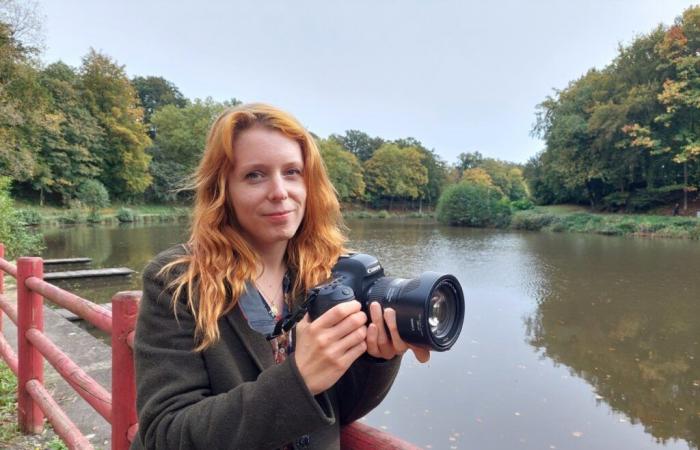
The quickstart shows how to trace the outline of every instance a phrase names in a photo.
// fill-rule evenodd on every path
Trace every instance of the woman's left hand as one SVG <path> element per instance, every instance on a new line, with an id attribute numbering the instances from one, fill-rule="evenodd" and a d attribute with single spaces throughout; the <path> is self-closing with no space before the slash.
<path id="1" fill-rule="evenodd" d="M 396 312 L 391 308 L 386 308 L 382 317 L 382 309 L 380 304 L 374 301 L 370 305 L 370 310 L 371 322 L 368 326 L 366 339 L 367 347 L 367 353 L 374 357 L 378 358 L 391 359 L 397 355 L 402 355 L 410 348 L 419 362 L 424 363 L 428 361 L 430 357 L 430 353 L 428 349 L 408 344 L 399 336 L 396 320 Z M 389 334 L 385 331 L 388 326 Z"/>

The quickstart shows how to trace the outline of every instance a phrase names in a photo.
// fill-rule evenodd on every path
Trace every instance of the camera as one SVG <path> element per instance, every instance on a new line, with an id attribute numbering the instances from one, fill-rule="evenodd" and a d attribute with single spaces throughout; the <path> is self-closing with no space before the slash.
<path id="1" fill-rule="evenodd" d="M 438 351 L 447 351 L 454 345 L 461 331 L 465 313 L 464 295 L 460 284 L 454 275 L 425 272 L 415 278 L 407 279 L 384 276 L 384 270 L 377 259 L 370 255 L 357 253 L 341 257 L 333 268 L 331 280 L 310 290 L 307 298 L 308 310 L 311 320 L 315 319 L 337 304 L 355 299 L 362 303 L 362 310 L 369 316 L 369 305 L 376 300 L 383 308 L 391 307 L 395 310 L 398 330 L 399 334 L 404 341 Z"/>

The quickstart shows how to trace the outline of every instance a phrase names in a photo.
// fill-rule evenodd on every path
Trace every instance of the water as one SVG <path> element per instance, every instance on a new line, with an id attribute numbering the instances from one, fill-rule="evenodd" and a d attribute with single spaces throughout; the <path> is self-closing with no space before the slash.
<path id="1" fill-rule="evenodd" d="M 586 235 L 504 232 L 441 227 L 413 222 L 350 221 L 350 248 L 377 256 L 390 276 L 410 277 L 426 270 L 453 273 L 462 282 L 467 300 L 467 315 L 460 339 L 448 353 L 433 353 L 429 364 L 420 364 L 408 353 L 395 384 L 385 401 L 363 420 L 425 448 L 442 449 L 696 449 L 700 443 L 700 330 L 698 309 L 700 297 L 700 243 L 688 241 L 632 239 Z M 153 254 L 186 238 L 186 224 L 140 227 L 48 229 L 46 257 L 91 256 L 96 267 L 127 266 L 140 271 Z M 78 282 L 68 285 L 85 297 L 106 302 L 115 291 L 141 288 L 138 275 L 129 280 L 103 282 L 89 288 Z"/>

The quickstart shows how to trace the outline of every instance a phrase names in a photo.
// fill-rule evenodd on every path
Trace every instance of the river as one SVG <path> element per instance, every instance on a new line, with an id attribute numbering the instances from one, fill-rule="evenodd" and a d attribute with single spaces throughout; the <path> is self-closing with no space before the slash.
<path id="1" fill-rule="evenodd" d="M 364 220 L 348 222 L 351 248 L 377 256 L 390 276 L 413 277 L 426 270 L 453 273 L 460 281 L 465 291 L 467 312 L 461 338 L 449 352 L 433 353 L 429 364 L 418 364 L 411 354 L 406 356 L 395 384 L 384 402 L 363 420 L 368 423 L 429 449 L 698 449 L 700 435 L 700 242 L 681 240 L 661 240 L 553 233 L 525 233 L 445 227 L 420 222 Z M 156 253 L 187 238 L 187 224 L 46 228 L 46 258 L 87 256 L 94 259 L 93 267 L 127 266 L 139 271 Z M 140 278 L 135 276 L 130 279 L 62 284 L 87 298 L 104 303 L 118 290 L 140 289 Z"/>

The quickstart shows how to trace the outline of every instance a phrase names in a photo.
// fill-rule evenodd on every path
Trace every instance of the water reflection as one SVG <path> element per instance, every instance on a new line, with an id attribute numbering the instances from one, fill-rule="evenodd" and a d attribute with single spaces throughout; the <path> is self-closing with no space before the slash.
<path id="1" fill-rule="evenodd" d="M 553 235 L 528 241 L 535 253 L 547 255 L 546 285 L 537 291 L 538 304 L 536 312 L 526 319 L 528 341 L 544 356 L 569 367 L 572 372 L 592 385 L 599 401 L 604 401 L 614 409 L 627 415 L 632 423 L 638 423 L 661 443 L 682 438 L 696 448 L 700 443 L 700 329 L 698 310 L 700 283 L 697 273 L 700 250 L 695 243 L 672 241 L 642 241 L 578 236 L 574 238 Z"/>
<path id="2" fill-rule="evenodd" d="M 464 288 L 467 304 L 465 322 L 461 337 L 449 352 L 433 354 L 429 365 L 420 365 L 409 355 L 405 360 L 396 382 L 385 401 L 365 419 L 420 446 L 438 449 L 467 448 L 490 449 L 674 449 L 697 448 L 700 441 L 700 375 L 698 366 L 700 333 L 698 318 L 700 245 L 696 242 L 640 240 L 593 236 L 538 233 L 512 233 L 445 227 L 413 221 L 362 221 L 349 222 L 350 248 L 377 256 L 390 276 L 411 277 L 428 270 L 455 274 Z M 94 267 L 126 266 L 140 271 L 155 254 L 187 238 L 186 223 L 148 226 L 48 229 L 46 258 L 86 256 L 94 258 Z M 107 301 L 119 290 L 140 289 L 140 273 L 128 279 L 65 282 L 67 287 L 92 300 Z"/>

